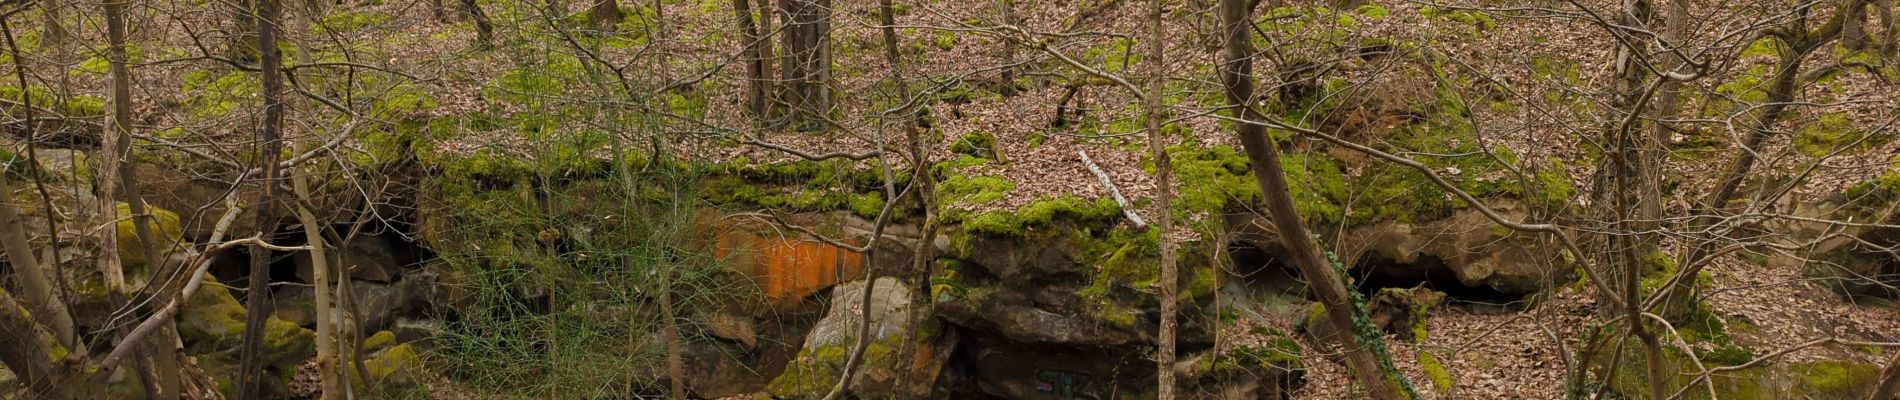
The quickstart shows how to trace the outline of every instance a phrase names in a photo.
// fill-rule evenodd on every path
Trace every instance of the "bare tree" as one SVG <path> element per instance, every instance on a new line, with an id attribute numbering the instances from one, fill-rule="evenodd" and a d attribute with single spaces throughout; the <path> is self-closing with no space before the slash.
<path id="1" fill-rule="evenodd" d="M 258 0 L 258 28 L 259 48 L 262 54 L 261 76 L 264 107 L 264 119 L 260 128 L 257 155 L 262 173 L 258 182 L 261 187 L 254 205 L 256 209 L 254 224 L 261 239 L 268 240 L 277 232 L 277 193 L 282 180 L 279 162 L 283 146 L 281 132 L 284 115 L 282 92 L 281 57 L 276 44 L 277 21 L 281 12 L 279 0 Z M 250 247 L 251 255 L 246 296 L 246 325 L 240 355 L 240 366 L 233 380 L 242 400 L 261 399 L 262 344 L 267 320 L 271 312 L 270 266 L 271 250 L 263 245 Z"/>
<path id="2" fill-rule="evenodd" d="M 1168 64 L 1165 57 L 1164 14 L 1164 0 L 1150 0 L 1148 14 L 1149 33 L 1147 62 L 1150 74 L 1142 101 L 1144 110 L 1149 150 L 1155 162 L 1156 198 L 1157 211 L 1155 217 L 1161 265 L 1158 293 L 1161 317 L 1158 330 L 1156 364 L 1158 375 L 1158 395 L 1160 399 L 1173 399 L 1176 395 L 1176 382 L 1174 366 L 1176 355 L 1176 332 L 1179 309 L 1178 287 L 1179 275 L 1174 242 L 1171 236 L 1173 229 L 1173 193 L 1172 168 L 1162 127 L 1167 115 L 1161 97 L 1166 90 Z M 1003 86 L 1011 87 L 1014 83 L 1005 81 Z"/>
<path id="3" fill-rule="evenodd" d="M 85 353 L 83 345 L 77 338 L 74 323 L 66 304 L 54 291 L 53 280 L 47 277 L 46 269 L 33 254 L 30 245 L 30 235 L 20 219 L 18 210 L 9 197 L 8 201 L 0 202 L 0 236 L 0 244 L 5 246 L 8 261 L 17 277 L 15 281 L 27 299 L 28 311 L 49 328 L 59 344 L 71 348 L 80 353 Z M 0 28 L 4 34 L 9 53 L 15 61 L 23 59 L 6 16 L 0 16 Z M 24 120 L 34 120 L 36 110 L 31 96 L 22 96 L 21 100 Z M 12 74 L 23 93 L 28 84 L 24 65 L 16 63 Z M 8 178 L 0 172 L 0 192 L 10 195 L 13 191 Z M 34 129 L 37 124 L 28 123 L 22 125 L 27 138 L 36 138 Z"/>
<path id="4" fill-rule="evenodd" d="M 316 324 L 316 355 L 315 362 L 320 378 L 322 400 L 341 399 L 343 394 L 337 371 L 336 332 L 331 292 L 330 265 L 323 234 L 324 226 L 308 208 L 313 197 L 309 188 L 308 170 L 293 172 L 291 178 L 297 201 L 293 208 L 297 218 L 301 224 L 309 252 L 312 274 L 312 284 L 315 296 L 314 305 Z"/>
<path id="5" fill-rule="evenodd" d="M 1332 259 L 1322 251 L 1304 225 L 1292 199 L 1276 146 L 1259 121 L 1265 120 L 1254 105 L 1253 48 L 1250 0 L 1222 0 L 1219 9 L 1225 39 L 1224 52 L 1219 71 L 1231 113 L 1243 121 L 1237 125 L 1238 134 L 1278 237 L 1319 302 L 1325 307 L 1326 317 L 1334 326 L 1352 330 L 1353 334 L 1333 335 L 1339 343 L 1335 343 L 1345 354 L 1347 368 L 1374 399 L 1386 400 L 1414 398 L 1409 384 L 1393 365 L 1382 339 L 1367 326 L 1355 322 L 1363 312 Z"/>

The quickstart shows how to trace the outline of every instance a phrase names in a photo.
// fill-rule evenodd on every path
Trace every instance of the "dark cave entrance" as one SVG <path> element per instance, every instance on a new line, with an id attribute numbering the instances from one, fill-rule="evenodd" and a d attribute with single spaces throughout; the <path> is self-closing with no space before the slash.
<path id="1" fill-rule="evenodd" d="M 1422 287 L 1445 293 L 1447 304 L 1488 308 L 1520 309 L 1525 305 L 1525 294 L 1500 291 L 1487 285 L 1468 286 L 1459 279 L 1456 272 L 1441 259 L 1431 256 L 1420 256 L 1415 263 L 1402 263 L 1375 253 L 1366 253 L 1348 273 L 1352 275 L 1357 290 L 1369 298 L 1385 288 L 1407 288 Z"/>
<path id="2" fill-rule="evenodd" d="M 1368 253 L 1348 271 L 1357 290 L 1368 298 L 1386 288 L 1406 288 L 1423 287 L 1445 293 L 1448 304 L 1483 309 L 1522 309 L 1525 305 L 1525 294 L 1501 291 L 1486 285 L 1468 286 L 1459 280 L 1455 271 L 1442 260 L 1432 256 L 1421 256 L 1415 263 L 1402 263 L 1380 255 Z M 1266 248 L 1243 241 L 1228 244 L 1229 256 L 1233 266 L 1229 272 L 1245 285 L 1280 293 L 1306 296 L 1306 282 L 1298 270 L 1279 247 Z"/>

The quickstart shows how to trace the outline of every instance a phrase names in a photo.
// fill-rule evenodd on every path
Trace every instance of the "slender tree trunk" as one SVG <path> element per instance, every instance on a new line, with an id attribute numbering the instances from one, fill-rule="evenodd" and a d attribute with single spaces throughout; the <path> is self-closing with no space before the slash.
<path id="1" fill-rule="evenodd" d="M 1267 135 L 1263 125 L 1256 123 L 1239 123 L 1237 127 L 1239 137 L 1280 240 L 1318 300 L 1325 308 L 1327 318 L 1335 326 L 1351 330 L 1356 334 L 1333 335 L 1345 356 L 1347 368 L 1373 399 L 1388 400 L 1414 398 L 1409 385 L 1392 364 L 1380 337 L 1363 334 L 1355 322 L 1355 315 L 1361 312 L 1344 280 L 1304 226 L 1291 195 L 1275 144 Z M 1221 0 L 1220 12 L 1225 42 L 1220 74 L 1233 115 L 1247 121 L 1259 121 L 1265 119 L 1254 106 L 1253 47 L 1251 28 L 1251 4 L 1246 0 Z"/>
<path id="2" fill-rule="evenodd" d="M 474 21 L 476 26 L 478 46 L 479 49 L 488 49 L 493 47 L 493 27 L 492 23 L 476 0 L 460 0 L 466 12 Z"/>
<path id="3" fill-rule="evenodd" d="M 590 16 L 595 27 L 604 32 L 610 32 L 616 30 L 616 27 L 623 21 L 623 16 L 616 0 L 596 0 L 592 3 Z"/>
<path id="4" fill-rule="evenodd" d="M 122 182 L 119 176 L 126 153 L 124 138 L 130 135 L 131 115 L 130 80 L 124 43 L 125 23 L 123 16 L 124 0 L 110 0 L 103 3 L 108 31 L 108 45 L 110 113 L 101 141 L 95 183 L 98 216 L 103 224 L 98 232 L 99 244 L 98 263 L 109 291 L 123 294 L 126 287 L 116 228 L 118 188 Z"/>
<path id="5" fill-rule="evenodd" d="M 0 241 L 7 253 L 7 258 L 17 277 L 15 281 L 26 300 L 31 315 L 50 328 L 58 343 L 69 348 L 79 345 L 70 311 L 59 295 L 55 292 L 52 279 L 48 279 L 46 267 L 40 264 L 32 252 L 29 229 L 21 222 L 17 207 L 12 201 L 13 190 L 8 179 L 4 174 L 0 174 L 0 195 L 9 196 L 0 200 L 0 236 Z M 4 18 L 0 16 L 0 26 L 10 54 L 14 60 L 23 60 L 10 25 Z M 24 119 L 31 120 L 36 117 L 32 96 L 21 96 Z M 29 87 L 23 66 L 17 64 L 12 73 L 23 93 Z M 23 124 L 26 139 L 35 137 L 35 124 Z"/>
<path id="6" fill-rule="evenodd" d="M 1890 357 L 1880 376 L 1880 380 L 1876 387 L 1865 400 L 1888 400 L 1893 399 L 1896 395 L 1896 390 L 1900 390 L 1900 351 L 1895 351 L 1893 356 Z"/>
<path id="7" fill-rule="evenodd" d="M 830 29 L 831 0 L 788 0 L 789 6 L 786 10 L 788 19 L 782 36 L 787 57 L 781 71 L 787 86 L 781 98 L 789 104 L 793 128 L 806 131 L 818 131 L 829 129 L 828 117 L 831 108 L 830 77 Z"/>
<path id="8" fill-rule="evenodd" d="M 6 290 L 0 290 L 0 362 L 16 375 L 25 386 L 28 399 L 68 400 L 90 399 L 95 397 L 86 394 L 93 385 L 84 378 L 87 370 L 81 366 L 83 357 L 68 353 L 66 359 L 55 356 L 63 350 L 54 335 L 38 324 L 28 315 L 30 311 L 20 305 Z"/>
<path id="9" fill-rule="evenodd" d="M 40 0 L 40 4 L 44 26 L 43 31 L 43 40 L 47 48 L 61 49 L 71 36 L 62 23 L 63 10 L 59 0 Z"/>
<path id="10" fill-rule="evenodd" d="M 1173 190 L 1171 161 L 1167 152 L 1167 141 L 1162 126 L 1167 114 L 1161 100 L 1166 88 L 1168 64 L 1165 59 L 1164 12 L 1164 0 L 1150 0 L 1148 17 L 1149 33 L 1147 62 L 1150 73 L 1143 98 L 1149 149 L 1155 161 L 1156 196 L 1157 210 L 1155 217 L 1161 263 L 1159 297 L 1161 318 L 1158 330 L 1156 362 L 1158 373 L 1158 398 L 1166 400 L 1176 397 L 1176 382 L 1174 365 L 1176 357 L 1176 333 L 1178 313 L 1178 268 L 1173 239 L 1172 204 Z M 1013 87 L 1015 83 L 1006 81 L 1004 87 Z"/>
<path id="11" fill-rule="evenodd" d="M 25 297 L 31 316 L 50 327 L 56 342 L 71 349 L 77 342 L 74 330 L 74 324 L 67 306 L 54 292 L 50 281 L 46 276 L 47 271 L 36 259 L 30 246 L 29 232 L 21 222 L 17 208 L 12 201 L 11 195 L 13 191 L 8 178 L 0 173 L 0 194 L 8 195 L 8 199 L 0 199 L 0 236 L 0 242 L 6 251 L 7 260 L 15 271 L 15 282 Z"/>
<path id="12" fill-rule="evenodd" d="M 935 299 L 927 294 L 932 292 L 929 276 L 931 262 L 936 259 L 935 248 L 929 241 L 935 234 L 938 224 L 934 210 L 934 177 L 931 172 L 929 156 L 925 151 L 924 136 L 920 132 L 922 113 L 920 109 L 903 110 L 906 141 L 912 164 L 912 180 L 918 187 L 916 193 L 919 204 L 925 215 L 918 244 L 913 251 L 911 262 L 912 272 L 920 284 L 919 293 L 925 294 L 924 300 L 912 304 L 903 337 L 903 355 L 914 355 L 918 344 L 913 335 L 925 315 L 935 308 L 929 303 Z M 879 0 L 880 34 L 883 44 L 883 54 L 900 104 L 910 104 L 912 95 L 905 77 L 895 24 L 895 8 L 892 0 Z M 897 386 L 902 394 L 913 394 L 927 391 L 927 386 L 921 388 L 913 385 L 930 385 L 934 382 L 911 382 L 912 372 L 907 369 L 898 375 Z"/>
<path id="13" fill-rule="evenodd" d="M 300 200 L 294 210 L 303 228 L 312 267 L 312 283 L 315 292 L 316 336 L 316 363 L 320 376 L 321 400 L 341 399 L 342 392 L 337 373 L 336 336 L 331 292 L 330 265 L 322 232 L 323 225 L 304 204 L 309 204 L 312 198 L 308 186 L 307 171 L 293 171 L 291 177 L 296 197 Z"/>
<path id="14" fill-rule="evenodd" d="M 1004 66 L 1000 75 L 1001 84 L 999 94 L 1005 97 L 1012 97 L 1017 94 L 1016 77 L 1016 66 Z M 1002 9 L 1002 19 L 1004 24 L 1013 25 L 1018 24 L 1015 0 L 1003 0 L 1000 5 Z M 1017 55 L 1018 44 L 1014 39 L 1006 41 L 1003 45 L 1004 57 L 1004 63 L 1014 63 Z"/>
<path id="15" fill-rule="evenodd" d="M 261 76 L 264 107 L 264 119 L 259 135 L 258 163 L 263 172 L 260 182 L 260 194 L 254 204 L 257 209 L 254 222 L 260 238 L 268 240 L 276 235 L 277 197 L 282 178 L 278 164 L 282 149 L 281 127 L 284 116 L 282 97 L 281 57 L 275 42 L 280 5 L 278 0 L 258 0 L 259 18 L 259 48 L 262 54 Z M 262 368 L 261 350 L 264 333 L 271 310 L 270 265 L 271 251 L 263 246 L 252 246 L 249 283 L 246 290 L 246 323 L 240 355 L 240 367 L 234 380 L 242 400 L 255 400 L 263 398 L 260 379 Z"/>
<path id="16" fill-rule="evenodd" d="M 241 61 L 250 61 L 257 60 L 259 55 L 258 42 L 258 25 L 257 12 L 254 8 L 254 3 L 250 0 L 229 0 L 220 2 L 229 5 L 232 26 L 226 47 L 228 57 Z"/>
<path id="17" fill-rule="evenodd" d="M 142 256 L 142 263 L 151 278 L 147 292 L 161 295 L 172 292 L 172 287 L 162 277 L 172 276 L 165 261 L 164 250 L 173 244 L 161 241 L 152 230 L 153 219 L 141 197 L 136 172 L 125 163 L 132 157 L 130 127 L 129 71 L 125 64 L 124 48 L 125 44 L 124 11 L 125 1 L 115 0 L 107 3 L 109 53 L 114 55 L 111 80 L 114 87 L 113 119 L 117 128 L 107 130 L 107 135 L 102 140 L 100 171 L 111 171 L 100 179 L 116 175 L 117 190 L 122 191 Z M 157 390 L 159 400 L 177 399 L 181 386 L 176 348 L 177 339 L 173 329 L 162 329 L 159 333 L 137 343 L 129 342 L 121 345 L 137 345 L 146 347 L 145 355 L 149 357 L 154 365 L 155 382 L 151 382 Z M 115 199 L 107 193 L 114 188 L 109 185 L 100 185 L 101 210 L 110 209 L 110 218 L 118 219 L 118 210 Z M 101 234 L 117 237 L 117 229 L 111 229 Z M 121 272 L 125 260 L 118 260 Z"/>
<path id="18" fill-rule="evenodd" d="M 762 120 L 766 113 L 766 82 L 764 74 L 764 55 L 760 52 L 765 40 L 759 31 L 759 26 L 755 24 L 753 8 L 748 0 L 732 0 L 733 6 L 736 15 L 742 43 L 741 56 L 745 66 L 746 80 L 746 90 L 744 101 L 747 112 L 756 120 Z"/>

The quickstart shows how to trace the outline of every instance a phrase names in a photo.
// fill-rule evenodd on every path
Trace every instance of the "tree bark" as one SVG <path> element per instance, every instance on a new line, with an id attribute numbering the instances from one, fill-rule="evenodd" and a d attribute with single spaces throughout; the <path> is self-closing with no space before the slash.
<path id="1" fill-rule="evenodd" d="M 788 0 L 787 23 L 782 36 L 787 57 L 781 69 L 783 81 L 788 83 L 781 100 L 787 101 L 793 128 L 802 131 L 819 131 L 828 129 L 830 124 L 828 120 L 832 102 L 829 84 L 831 75 L 830 32 L 831 0 Z"/>
<path id="2" fill-rule="evenodd" d="M 129 94 L 130 80 L 124 46 L 126 34 L 124 8 L 128 3 L 122 0 L 104 2 L 107 16 L 110 70 L 113 96 L 113 114 L 101 140 L 100 163 L 101 180 L 112 179 L 117 186 L 99 184 L 101 211 L 111 219 L 119 219 L 117 203 L 113 191 L 122 191 L 145 270 L 152 278 L 145 291 L 160 296 L 175 291 L 162 277 L 172 276 L 166 268 L 164 249 L 172 246 L 155 235 L 152 226 L 154 218 L 142 200 L 136 173 L 124 162 L 132 157 L 130 130 L 131 100 Z M 157 400 L 170 400 L 179 398 L 181 385 L 175 331 L 168 327 L 147 339 L 124 342 L 120 346 L 142 346 L 151 361 L 154 381 L 149 383 L 156 389 Z M 102 262 L 116 263 L 109 267 L 123 272 L 124 260 L 118 259 L 118 251 L 101 251 Z M 101 236 L 113 236 L 112 241 L 102 239 L 101 243 L 117 242 L 118 229 L 106 229 Z M 111 250 L 128 244 L 115 243 Z"/>
<path id="3" fill-rule="evenodd" d="M 476 26 L 478 46 L 479 49 L 488 49 L 493 47 L 493 27 L 492 23 L 476 0 L 461 0 L 464 10 L 473 20 Z"/>
<path id="4" fill-rule="evenodd" d="M 761 48 L 765 40 L 754 20 L 754 9 L 748 0 L 732 0 L 742 41 L 741 56 L 745 67 L 746 91 L 744 99 L 746 110 L 755 120 L 763 120 L 766 114 L 766 82 L 764 74 L 765 62 Z M 763 2 L 771 0 L 759 0 Z"/>
<path id="5" fill-rule="evenodd" d="M 1161 95 L 1166 91 L 1167 63 L 1165 59 L 1164 12 L 1164 0 L 1150 0 L 1148 17 L 1149 33 L 1147 62 L 1150 73 L 1143 98 L 1149 149 L 1155 164 L 1156 193 L 1155 197 L 1158 209 L 1154 217 L 1158 234 L 1159 254 L 1161 265 L 1159 288 L 1160 318 L 1157 337 L 1156 365 L 1158 373 L 1158 398 L 1165 400 L 1176 398 L 1176 382 L 1174 365 L 1176 358 L 1176 333 L 1178 313 L 1178 268 L 1173 240 L 1172 203 L 1173 192 L 1172 169 L 1162 129 L 1168 111 L 1163 108 Z M 1004 81 L 1004 87 L 1014 87 L 1014 82 Z"/>
<path id="6" fill-rule="evenodd" d="M 257 156 L 263 173 L 259 183 L 261 191 L 254 204 L 258 211 L 254 221 L 259 237 L 268 240 L 273 237 L 277 229 L 277 192 L 282 180 L 278 161 L 282 153 L 281 127 L 284 115 L 282 96 L 281 58 L 275 42 L 280 5 L 278 0 L 258 0 L 259 18 L 259 48 L 262 53 L 261 78 L 264 106 L 264 115 Z M 271 251 L 266 247 L 253 245 L 251 249 L 250 272 L 245 298 L 247 315 L 242 346 L 240 350 L 240 367 L 234 380 L 242 400 L 254 400 L 263 398 L 259 378 L 262 370 L 261 347 L 271 309 L 270 268 Z"/>
<path id="7" fill-rule="evenodd" d="M 291 177 L 296 197 L 299 201 L 295 211 L 303 229 L 311 260 L 313 285 L 315 296 L 316 331 L 315 338 L 316 356 L 315 360 L 322 390 L 320 400 L 332 400 L 341 398 L 342 392 L 337 373 L 336 330 L 333 317 L 329 260 L 322 231 L 323 225 L 304 204 L 309 204 L 312 198 L 308 186 L 307 171 L 293 171 Z"/>
<path id="8" fill-rule="evenodd" d="M 258 33 L 257 29 L 259 25 L 256 12 L 250 0 L 230 0 L 221 2 L 230 5 L 228 10 L 232 18 L 232 25 L 226 46 L 227 56 L 237 61 L 253 61 L 258 59 Z"/>
<path id="9" fill-rule="evenodd" d="M 592 24 L 598 29 L 603 32 L 610 32 L 616 30 L 617 26 L 622 22 L 623 17 L 616 0 L 596 0 L 592 3 L 590 16 Z"/>
<path id="10" fill-rule="evenodd" d="M 103 3 L 108 33 L 108 47 L 110 108 L 106 127 L 103 131 L 94 182 L 98 217 L 104 227 L 98 231 L 100 249 L 98 253 L 98 264 L 109 292 L 125 293 L 126 285 L 120 256 L 116 222 L 119 214 L 116 199 L 122 181 L 119 176 L 126 153 L 127 138 L 130 134 L 131 117 L 130 80 L 124 41 L 125 25 L 123 14 L 124 0 L 111 0 Z"/>
<path id="11" fill-rule="evenodd" d="M 0 236 L 0 245 L 4 245 L 8 260 L 16 277 L 15 281 L 24 295 L 31 315 L 50 328 L 58 343 L 69 348 L 79 345 L 70 311 L 54 289 L 53 280 L 49 279 L 44 265 L 40 264 L 31 249 L 30 233 L 20 219 L 17 207 L 12 200 L 13 189 L 6 174 L 0 173 L 0 193 L 9 197 L 0 200 Z M 12 33 L 11 25 L 0 17 L 0 29 L 4 29 L 4 36 L 9 52 L 14 60 L 23 60 L 22 55 Z M 32 96 L 21 96 L 24 119 L 31 120 L 36 116 Z M 25 92 L 28 86 L 24 68 L 15 68 L 13 72 L 21 91 Z M 34 124 L 24 124 L 27 139 L 34 137 Z M 77 349 L 79 353 L 84 353 L 83 349 Z"/>
<path id="12" fill-rule="evenodd" d="M 1896 394 L 1896 390 L 1900 388 L 1900 351 L 1895 351 L 1895 353 L 1888 361 L 1881 374 L 1880 380 L 1876 387 L 1865 400 L 1889 400 L 1894 398 Z"/>
<path id="13" fill-rule="evenodd" d="M 1696 295 L 1693 278 L 1709 263 L 1702 259 L 1713 252 L 1718 241 L 1714 230 L 1723 219 L 1722 215 L 1735 208 L 1729 204 L 1738 197 L 1742 183 L 1752 175 L 1760 146 L 1778 131 L 1775 126 L 1790 113 L 1789 107 L 1804 87 L 1802 68 L 1807 55 L 1842 35 L 1845 13 L 1838 13 L 1829 22 L 1812 31 L 1808 30 L 1803 19 L 1780 28 L 1781 34 L 1775 34 L 1789 50 L 1783 57 L 1765 97 L 1763 105 L 1754 118 L 1748 118 L 1750 133 L 1742 139 L 1734 159 L 1720 176 L 1713 192 L 1694 208 L 1695 240 L 1682 257 L 1677 275 L 1670 278 L 1655 301 L 1659 302 L 1667 319 L 1678 320 L 1685 316 Z M 1849 0 L 1859 2 L 1868 0 Z"/>
<path id="14" fill-rule="evenodd" d="M 71 35 L 62 24 L 63 7 L 58 0 L 40 0 L 40 4 L 44 26 L 43 31 L 43 39 L 48 48 L 59 49 L 68 41 Z"/>
<path id="15" fill-rule="evenodd" d="M 86 369 L 72 359 L 80 357 L 72 353 L 61 356 L 64 351 L 50 332 L 35 322 L 26 310 L 6 290 L 0 290 L 0 362 L 20 378 L 27 390 L 27 398 L 42 398 L 50 400 L 90 399 L 87 388 L 95 386 L 83 379 Z"/>
<path id="16" fill-rule="evenodd" d="M 1317 299 L 1325 308 L 1327 318 L 1335 326 L 1347 329 L 1358 326 L 1354 317 L 1361 312 L 1344 280 L 1304 226 L 1291 195 L 1275 144 L 1267 135 L 1263 124 L 1243 122 L 1237 125 L 1238 135 L 1279 238 Z M 1220 74 L 1233 115 L 1246 121 L 1260 121 L 1265 119 L 1253 105 L 1254 85 L 1252 71 L 1253 49 L 1251 8 L 1248 0 L 1221 0 L 1220 13 L 1225 42 Z M 1409 385 L 1392 365 L 1381 338 L 1368 335 L 1344 334 L 1334 336 L 1345 356 L 1347 368 L 1372 398 L 1386 400 L 1414 398 Z"/>

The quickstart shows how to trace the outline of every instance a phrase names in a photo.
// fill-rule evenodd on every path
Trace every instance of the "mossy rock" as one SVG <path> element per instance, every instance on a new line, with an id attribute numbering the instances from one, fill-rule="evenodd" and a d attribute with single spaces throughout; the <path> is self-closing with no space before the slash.
<path id="1" fill-rule="evenodd" d="M 118 220 L 116 227 L 120 258 L 126 266 L 144 266 L 149 264 L 145 253 L 146 243 L 138 237 L 135 223 L 133 219 L 130 204 L 121 201 L 117 205 Z M 144 209 L 151 215 L 149 228 L 157 241 L 161 249 L 169 249 L 182 242 L 183 231 L 179 216 L 176 213 L 147 204 Z"/>
<path id="2" fill-rule="evenodd" d="M 1769 361 L 1750 368 L 1717 374 L 1711 377 L 1715 397 L 1726 400 L 1809 399 L 1818 400 L 1858 400 L 1864 398 L 1878 380 L 1880 365 L 1837 360 L 1823 360 L 1810 362 L 1788 363 Z M 1639 350 L 1625 351 L 1619 374 L 1606 382 L 1611 392 L 1628 399 L 1647 399 L 1648 381 L 1643 353 Z M 1692 383 L 1696 372 L 1691 360 L 1679 351 L 1665 352 L 1666 381 L 1664 387 L 1673 392 Z M 1710 393 L 1704 383 L 1695 382 L 1695 386 L 1685 391 L 1684 399 L 1708 399 Z M 1590 364 L 1593 373 L 1602 374 L 1611 354 L 1598 354 Z M 1630 339 L 1629 347 L 1636 350 L 1639 345 Z"/>
<path id="3" fill-rule="evenodd" d="M 196 354 L 209 354 L 233 351 L 241 345 L 245 324 L 246 310 L 222 285 L 211 282 L 200 287 L 199 291 L 189 300 L 179 315 L 179 331 L 189 351 Z M 267 320 L 264 338 L 264 355 L 267 365 L 293 367 L 314 354 L 314 332 L 283 320 L 272 318 Z"/>
<path id="4" fill-rule="evenodd" d="M 390 348 L 364 362 L 364 366 L 371 378 L 379 384 L 404 386 L 416 383 L 413 372 L 421 370 L 424 366 L 422 356 L 409 344 L 401 344 Z"/>

